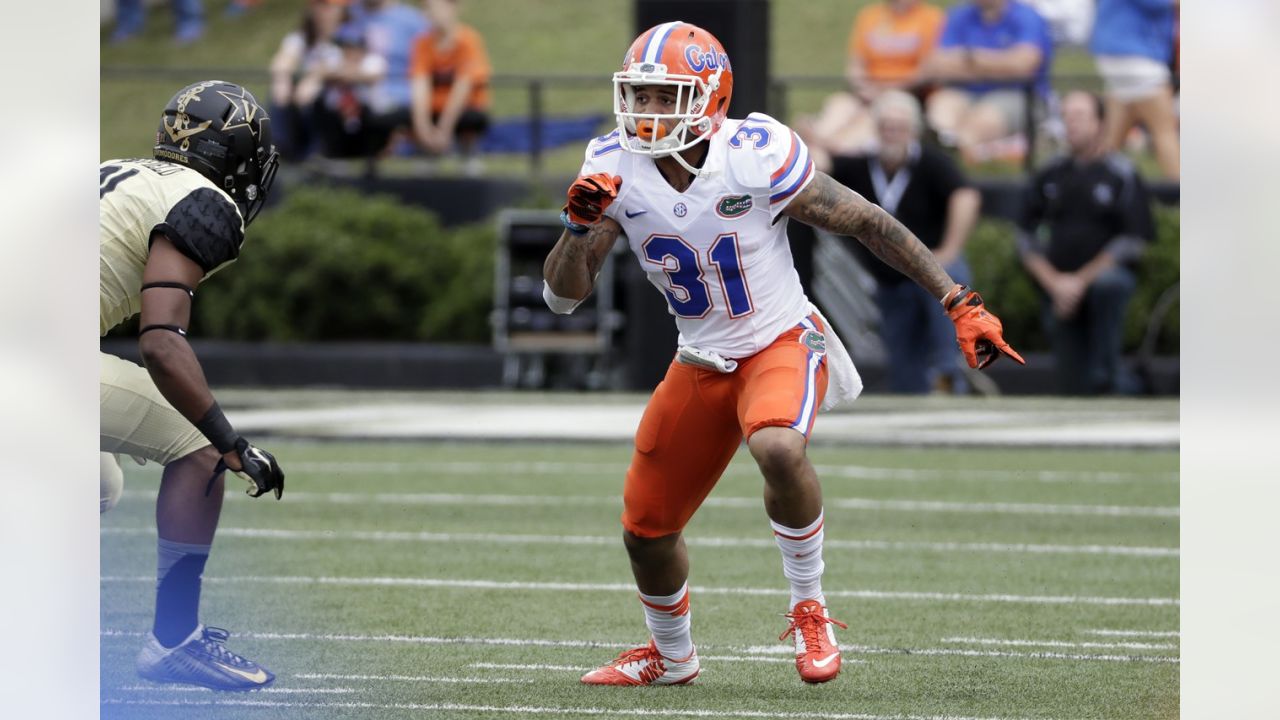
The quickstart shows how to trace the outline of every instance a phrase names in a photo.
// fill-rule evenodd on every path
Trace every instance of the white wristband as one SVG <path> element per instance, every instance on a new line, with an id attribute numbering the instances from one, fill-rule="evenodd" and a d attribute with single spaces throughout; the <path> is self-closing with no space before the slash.
<path id="1" fill-rule="evenodd" d="M 543 298 L 548 307 L 554 312 L 558 314 L 570 314 L 582 303 L 584 299 L 576 299 L 564 298 L 557 295 L 550 288 L 544 279 Z"/>

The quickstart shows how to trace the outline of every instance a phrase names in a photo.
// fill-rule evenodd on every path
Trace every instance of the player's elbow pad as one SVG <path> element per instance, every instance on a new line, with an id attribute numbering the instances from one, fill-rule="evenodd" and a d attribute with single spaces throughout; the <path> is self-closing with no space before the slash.
<path id="1" fill-rule="evenodd" d="M 582 298 L 577 300 L 558 296 L 551 289 L 548 283 L 544 279 L 543 297 L 548 307 L 554 312 L 558 314 L 570 314 L 583 302 Z"/>

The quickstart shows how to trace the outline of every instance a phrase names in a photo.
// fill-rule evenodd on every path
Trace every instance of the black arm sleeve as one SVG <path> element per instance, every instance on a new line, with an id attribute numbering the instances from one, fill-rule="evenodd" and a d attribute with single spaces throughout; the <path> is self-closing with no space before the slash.
<path id="1" fill-rule="evenodd" d="M 153 233 L 163 233 L 178 250 L 200 266 L 206 273 L 224 263 L 237 258 L 244 238 L 240 214 L 235 205 L 214 188 L 200 188 L 193 191 L 172 207 L 164 222 L 153 228 Z"/>

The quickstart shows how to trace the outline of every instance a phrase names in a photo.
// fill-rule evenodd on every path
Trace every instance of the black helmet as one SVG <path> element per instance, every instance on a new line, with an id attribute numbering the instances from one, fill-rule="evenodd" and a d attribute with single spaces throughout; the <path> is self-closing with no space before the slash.
<path id="1" fill-rule="evenodd" d="M 178 92 L 165 106 L 152 155 L 157 159 L 179 163 L 195 169 L 229 194 L 242 209 L 246 226 L 262 207 L 278 166 L 278 154 L 272 141 L 271 123 L 267 113 L 244 87 L 228 82 L 213 80 L 192 84 Z"/>

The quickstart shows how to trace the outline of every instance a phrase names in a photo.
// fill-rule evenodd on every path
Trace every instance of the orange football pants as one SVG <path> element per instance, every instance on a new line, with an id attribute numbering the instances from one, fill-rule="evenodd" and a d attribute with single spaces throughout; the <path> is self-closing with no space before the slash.
<path id="1" fill-rule="evenodd" d="M 805 321 L 786 332 L 759 353 L 738 361 L 738 368 L 730 374 L 673 360 L 662 382 L 656 388 L 644 412 L 635 437 L 635 451 L 625 479 L 622 524 L 627 531 L 640 537 L 658 537 L 681 531 L 719 479 L 742 441 L 763 427 L 790 427 L 808 437 L 829 383 L 822 336 L 824 329 L 816 315 L 810 315 Z"/>

